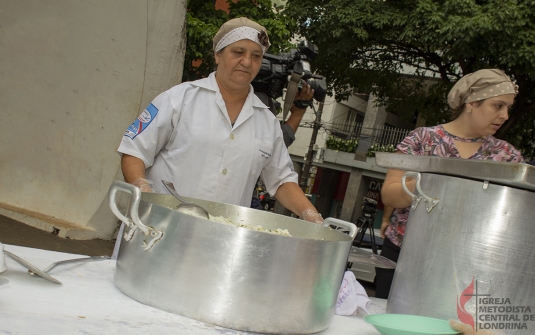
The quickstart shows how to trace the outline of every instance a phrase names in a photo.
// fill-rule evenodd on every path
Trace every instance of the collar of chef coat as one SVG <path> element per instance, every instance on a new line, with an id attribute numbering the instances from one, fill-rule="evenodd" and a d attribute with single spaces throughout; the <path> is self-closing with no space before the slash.
<path id="1" fill-rule="evenodd" d="M 253 115 L 254 110 L 259 108 L 264 109 L 269 109 L 254 93 L 253 85 L 250 85 L 249 92 L 244 105 L 234 125 L 234 129 L 244 122 Z M 208 78 L 203 79 L 195 81 L 191 83 L 194 86 L 201 87 L 208 90 L 214 91 L 216 94 L 216 102 L 220 109 L 220 110 L 231 125 L 231 121 L 228 115 L 225 104 L 219 89 L 215 76 L 216 72 L 212 72 Z"/>

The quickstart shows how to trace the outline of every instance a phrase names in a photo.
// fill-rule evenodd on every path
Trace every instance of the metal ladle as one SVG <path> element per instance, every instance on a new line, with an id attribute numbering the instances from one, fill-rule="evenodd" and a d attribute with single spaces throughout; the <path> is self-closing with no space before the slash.
<path id="1" fill-rule="evenodd" d="M 210 219 L 209 214 L 204 208 L 199 205 L 187 201 L 180 196 L 177 192 L 172 182 L 162 180 L 162 182 L 172 195 L 176 197 L 182 203 L 178 205 L 177 211 L 183 212 L 187 214 L 191 214 L 193 213 L 198 215 L 202 217 L 206 217 L 206 219 Z"/>
<path id="2" fill-rule="evenodd" d="M 106 260 L 111 258 L 108 256 L 95 256 L 80 258 L 66 260 L 60 261 L 53 263 L 44 270 L 40 270 L 35 266 L 23 259 L 18 256 L 13 254 L 7 250 L 3 250 L 4 254 L 11 258 L 21 265 L 28 269 L 28 273 L 33 276 L 38 276 L 51 282 L 58 284 L 62 284 L 60 281 L 49 275 L 47 273 L 55 267 L 60 264 L 75 262 L 80 262 L 102 260 Z"/>
<path id="3" fill-rule="evenodd" d="M 50 276 L 33 265 L 21 258 L 13 254 L 6 250 L 4 250 L 5 255 L 7 255 L 18 263 L 39 276 L 47 280 L 57 284 L 61 284 L 62 283 L 58 280 Z"/>
<path id="4" fill-rule="evenodd" d="M 43 270 L 41 271 L 46 274 L 49 272 L 58 265 L 69 263 L 84 262 L 91 261 L 108 260 L 112 258 L 109 256 L 90 256 L 88 257 L 78 258 L 59 261 L 53 263 Z M 33 276 L 40 276 L 42 275 L 30 269 L 29 268 L 28 273 Z"/>

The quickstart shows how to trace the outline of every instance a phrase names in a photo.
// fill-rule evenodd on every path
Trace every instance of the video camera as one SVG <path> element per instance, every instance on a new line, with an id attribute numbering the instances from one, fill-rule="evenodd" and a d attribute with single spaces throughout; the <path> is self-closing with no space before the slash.
<path id="1" fill-rule="evenodd" d="M 309 60 L 314 60 L 318 54 L 318 50 L 317 46 L 305 40 L 300 42 L 298 49 L 292 49 L 287 53 L 281 53 L 277 55 L 266 53 L 263 56 L 262 64 L 258 74 L 251 83 L 257 95 L 270 107 L 272 111 L 274 106 L 281 106 L 273 100 L 282 97 L 284 88 L 288 86 L 289 78 L 293 73 L 302 74 L 301 80 L 307 82 L 314 91 L 313 99 L 323 102 L 327 92 L 326 80 L 323 76 L 313 74 L 310 70 L 310 65 Z M 265 94 L 270 101 L 266 103 L 265 98 L 261 97 L 261 93 Z M 298 87 L 300 90 L 302 82 Z M 310 106 L 313 100 L 310 100 Z"/>
<path id="2" fill-rule="evenodd" d="M 364 197 L 362 206 L 363 216 L 368 217 L 374 217 L 377 211 L 377 207 L 378 203 L 376 200 L 366 197 Z"/>

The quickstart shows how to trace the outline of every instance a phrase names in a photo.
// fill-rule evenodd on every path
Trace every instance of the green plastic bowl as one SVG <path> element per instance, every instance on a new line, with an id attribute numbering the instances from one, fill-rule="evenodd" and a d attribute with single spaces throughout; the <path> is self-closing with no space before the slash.
<path id="1" fill-rule="evenodd" d="M 449 335 L 458 334 L 460 333 L 449 326 L 449 321 L 433 318 L 413 315 L 397 314 L 377 314 L 363 317 L 365 321 L 373 325 L 381 334 L 386 335 Z"/>

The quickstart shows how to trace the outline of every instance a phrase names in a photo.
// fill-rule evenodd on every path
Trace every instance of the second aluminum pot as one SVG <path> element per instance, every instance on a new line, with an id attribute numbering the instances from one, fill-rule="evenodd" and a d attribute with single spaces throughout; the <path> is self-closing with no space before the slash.
<path id="1" fill-rule="evenodd" d="M 349 235 L 332 229 L 300 220 L 254 209 L 197 199 L 191 199 L 208 210 L 212 216 L 222 216 L 235 222 L 272 229 L 279 228 L 288 230 L 292 237 L 278 235 L 227 225 L 191 216 L 174 210 L 180 202 L 170 195 L 147 193 L 141 194 L 138 188 L 122 182 L 115 182 L 110 189 L 110 205 L 115 215 L 129 225 L 120 246 L 114 280 L 117 287 L 128 296 L 147 305 L 214 325 L 250 332 L 284 334 L 306 334 L 318 332 L 328 328 L 334 315 L 334 309 L 356 228 L 352 223 L 329 218 L 326 222 L 340 226 L 350 231 Z M 116 205 L 116 191 L 130 192 L 132 198 L 128 218 L 121 214 Z"/>
<path id="2" fill-rule="evenodd" d="M 481 181 L 436 174 L 407 172 L 404 177 L 417 177 L 417 195 L 413 195 L 413 202 L 386 309 L 387 313 L 412 314 L 445 319 L 457 319 L 473 326 L 475 330 L 502 330 L 509 335 L 530 335 L 535 334 L 535 237 L 534 219 L 535 215 L 535 192 Z"/>

